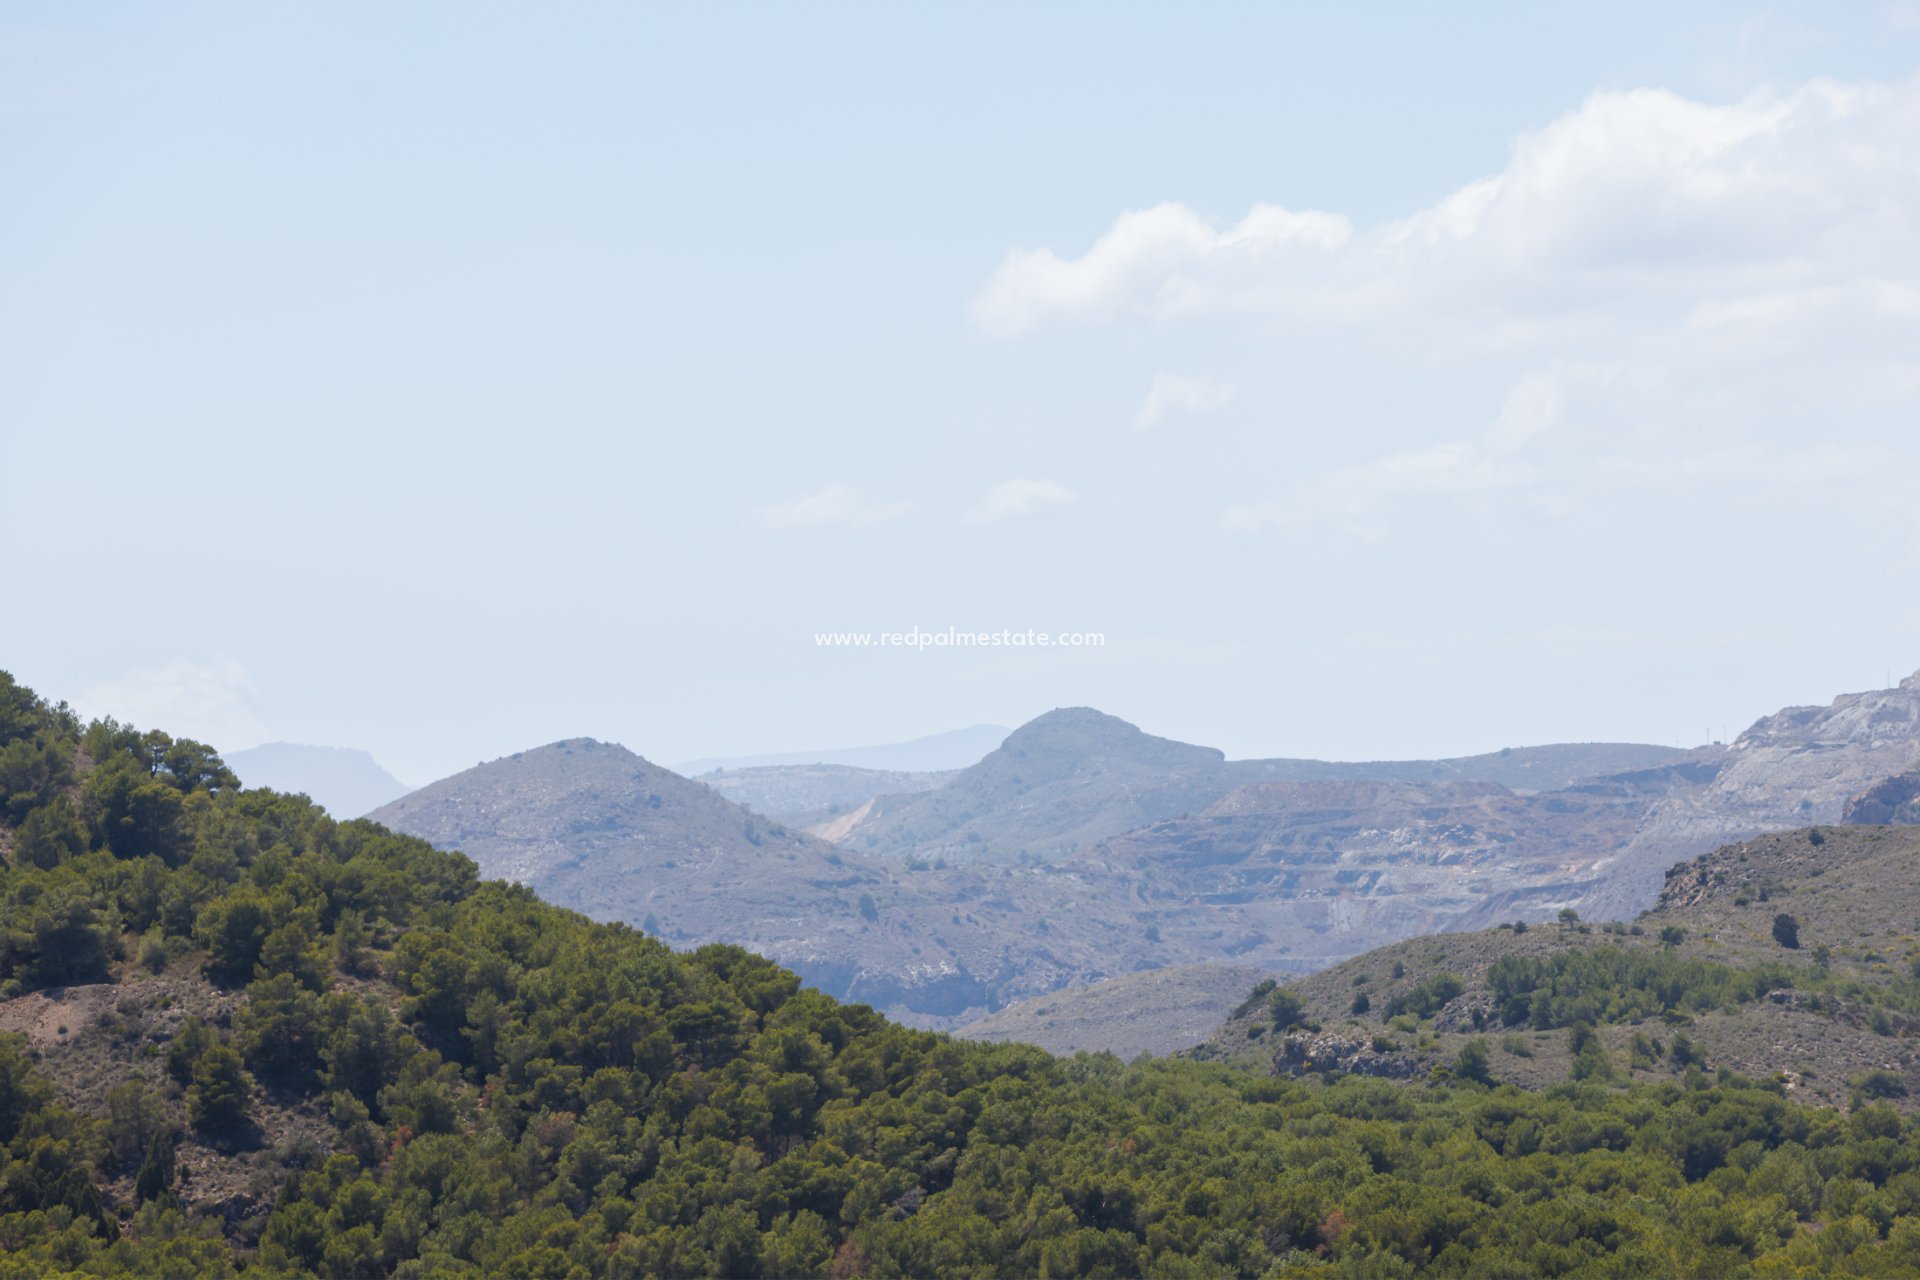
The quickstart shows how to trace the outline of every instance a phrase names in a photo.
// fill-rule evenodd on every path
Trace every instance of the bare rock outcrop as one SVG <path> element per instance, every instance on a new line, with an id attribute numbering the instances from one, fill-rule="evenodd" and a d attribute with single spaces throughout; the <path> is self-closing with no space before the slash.
<path id="1" fill-rule="evenodd" d="M 1920 767 L 1890 776 L 1849 800 L 1843 812 L 1842 822 L 1852 825 L 1920 824 Z"/>

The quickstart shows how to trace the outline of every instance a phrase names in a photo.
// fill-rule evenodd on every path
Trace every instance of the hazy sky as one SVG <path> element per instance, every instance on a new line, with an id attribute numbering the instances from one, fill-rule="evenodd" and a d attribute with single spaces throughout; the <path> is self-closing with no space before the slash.
<path id="1" fill-rule="evenodd" d="M 52 697 L 240 748 L 266 738 L 360 746 L 415 783 L 563 735 L 615 739 L 657 760 L 881 742 L 1083 702 L 1234 755 L 1415 756 L 1575 738 L 1693 742 L 1920 665 L 1920 9 L 1912 5 L 675 5 L 118 5 L 0 4 L 0 665 Z M 1103 631 L 1102 650 L 919 652 L 817 648 L 814 632 L 918 627 Z"/>

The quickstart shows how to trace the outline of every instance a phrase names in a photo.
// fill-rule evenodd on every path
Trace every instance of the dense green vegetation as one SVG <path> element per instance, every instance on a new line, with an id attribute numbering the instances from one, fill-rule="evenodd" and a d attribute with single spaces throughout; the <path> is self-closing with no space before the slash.
<path id="1" fill-rule="evenodd" d="M 680 1275 L 1640 1276 L 1910 1274 L 1920 1273 L 1920 1128 L 1868 1094 L 1852 1115 L 1795 1107 L 1769 1085 L 1691 1075 L 1660 1087 L 1617 1087 L 1595 1078 L 1534 1094 L 1503 1086 L 1483 1044 L 1435 1083 L 1293 1082 L 1200 1063 L 1053 1058 L 1024 1046 L 956 1043 L 802 989 L 791 974 L 734 947 L 680 954 L 628 928 L 595 924 L 500 883 L 479 884 L 468 861 L 365 823 L 336 823 L 302 799 L 242 790 L 207 748 L 106 723 L 85 726 L 0 676 L 0 794 L 8 859 L 0 875 L 0 978 L 9 997 L 60 983 L 159 981 L 226 992 L 233 1016 L 184 1019 L 164 1044 L 137 1050 L 99 1115 L 70 1107 L 18 1037 L 0 1037 L 0 1275 L 630 1277 Z M 272 1141 L 278 1179 L 263 1222 L 227 1226 L 178 1167 L 186 1147 L 242 1151 Z M 272 1140 L 265 1129 L 287 1113 L 317 1116 L 328 1138 Z M 1299 1017 L 1290 993 L 1260 992 L 1275 1021 Z M 1449 987 L 1437 974 L 1415 1004 L 1428 1005 Z"/>
<path id="2" fill-rule="evenodd" d="M 1666 1015 L 1728 1008 L 1794 983 L 1794 976 L 1782 966 L 1733 967 L 1661 951 L 1629 951 L 1610 946 L 1543 956 L 1505 956 L 1489 967 L 1486 980 L 1504 1023 L 1544 1029 L 1639 1020 Z"/>
<path id="3" fill-rule="evenodd" d="M 1795 989 L 1868 1007 L 1881 1034 L 1893 1034 L 1885 1019 L 1887 1009 L 1911 1016 L 1920 1013 L 1920 983 L 1910 978 L 1892 978 L 1874 985 L 1837 977 L 1821 969 L 1766 963 L 1738 967 L 1664 951 L 1634 951 L 1604 946 L 1543 956 L 1503 956 L 1488 967 L 1485 981 L 1503 1022 L 1509 1026 L 1528 1025 L 1541 1030 L 1583 1024 L 1637 1023 L 1653 1017 L 1683 1022 L 1692 1014 L 1733 1008 L 1774 991 Z"/>

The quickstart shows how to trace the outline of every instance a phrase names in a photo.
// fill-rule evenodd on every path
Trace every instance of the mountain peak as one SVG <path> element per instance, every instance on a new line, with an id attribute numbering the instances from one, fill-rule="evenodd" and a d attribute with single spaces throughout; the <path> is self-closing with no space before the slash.
<path id="1" fill-rule="evenodd" d="M 1011 733 L 1000 747 L 938 788 L 909 796 L 881 797 L 832 837 L 873 853 L 932 851 L 972 859 L 989 852 L 1058 855 L 1091 841 L 1209 805 L 1230 787 L 1222 751 L 1148 735 L 1130 723 L 1087 706 L 1050 710 Z"/>
<path id="2" fill-rule="evenodd" d="M 603 742 L 590 737 L 581 737 L 559 740 L 504 757 L 494 763 L 521 760 L 526 757 L 544 754 L 570 755 L 576 752 L 605 752 L 609 758 L 646 763 L 641 756 L 619 743 Z"/>
<path id="3" fill-rule="evenodd" d="M 1192 745 L 1150 735 L 1131 723 L 1091 707 L 1080 706 L 1055 709 L 1033 719 L 1010 734 L 994 756 L 1114 761 L 1175 768 L 1203 767 L 1224 761 L 1224 754 L 1217 749 Z"/>
<path id="4" fill-rule="evenodd" d="M 746 866 L 778 853 L 822 855 L 825 849 L 735 805 L 704 784 L 689 780 L 651 763 L 620 744 L 582 737 L 557 741 L 488 761 L 424 787 L 368 815 L 391 828 L 470 855 L 487 876 L 501 876 L 542 888 L 555 876 L 577 874 L 582 864 L 597 863 L 596 875 L 657 874 L 685 862 L 731 859 Z"/>
<path id="5" fill-rule="evenodd" d="M 687 781 L 648 760 L 621 744 L 582 737 L 559 740 L 483 762 L 453 777 L 460 778 L 485 778 L 501 782 L 511 779 L 539 784 L 547 793 L 554 795 L 617 783 L 628 789 L 643 782 L 650 788 L 664 779 L 670 785 Z M 443 779 L 435 788 L 451 780 Z"/>

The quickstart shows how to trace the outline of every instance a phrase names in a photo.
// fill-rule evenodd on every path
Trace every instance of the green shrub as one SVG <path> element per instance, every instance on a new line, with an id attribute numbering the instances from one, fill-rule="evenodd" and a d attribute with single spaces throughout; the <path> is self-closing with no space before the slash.
<path id="1" fill-rule="evenodd" d="M 218 1132 L 238 1126 L 245 1117 L 251 1084 L 244 1071 L 241 1055 L 229 1046 L 216 1044 L 201 1055 L 195 1066 L 186 1097 L 189 1122 L 196 1129 L 205 1132 Z"/>
<path id="2" fill-rule="evenodd" d="M 1464 992 L 1464 985 L 1458 976 L 1450 973 L 1440 973 L 1432 976 L 1411 990 L 1397 995 L 1389 1000 L 1386 1010 L 1389 1020 L 1407 1012 L 1422 1018 L 1430 1016 Z"/>
<path id="3" fill-rule="evenodd" d="M 1795 949 L 1799 947 L 1798 923 L 1793 915 L 1781 913 L 1775 916 L 1772 927 L 1772 937 L 1782 948 Z"/>

